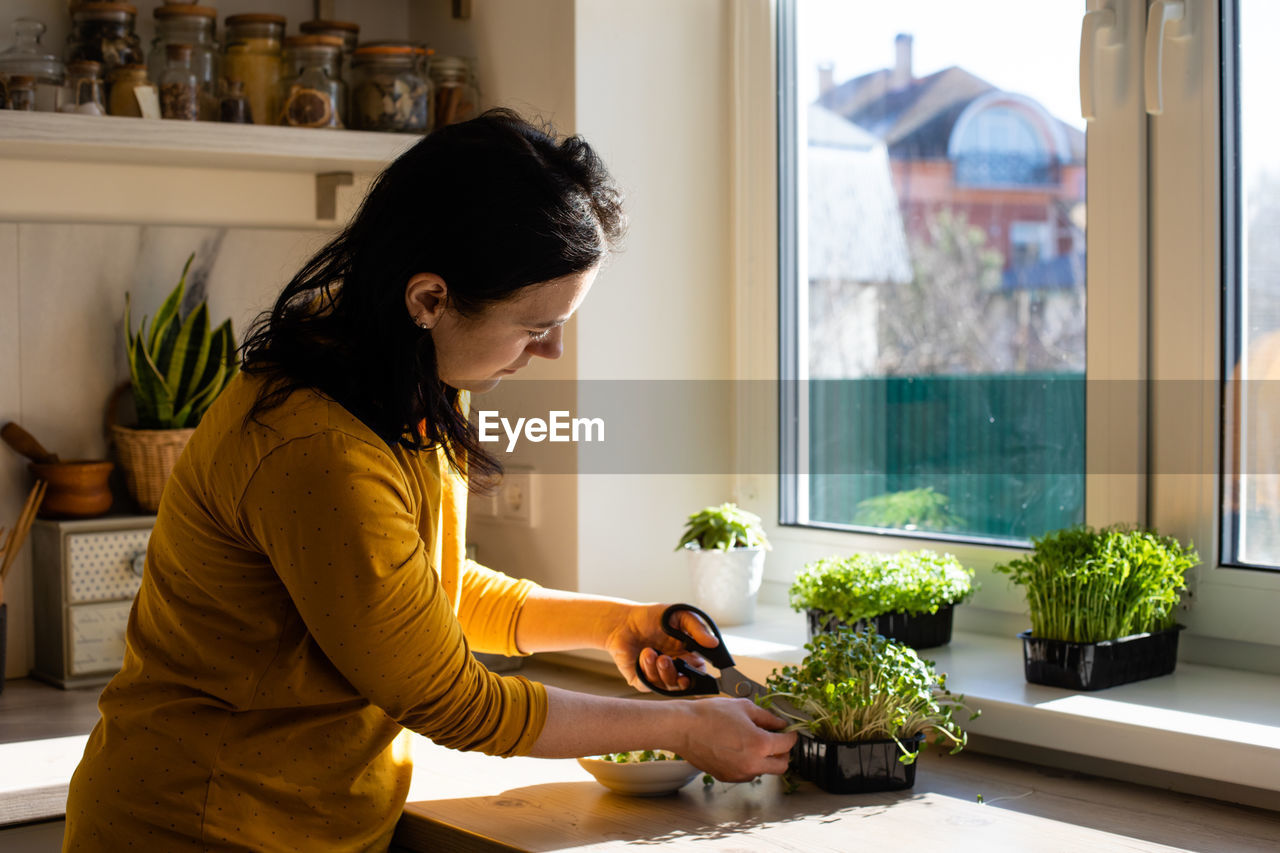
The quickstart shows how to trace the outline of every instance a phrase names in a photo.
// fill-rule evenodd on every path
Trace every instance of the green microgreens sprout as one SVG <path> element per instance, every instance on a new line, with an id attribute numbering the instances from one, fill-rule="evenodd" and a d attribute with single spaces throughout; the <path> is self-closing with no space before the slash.
<path id="1" fill-rule="evenodd" d="M 799 666 L 789 665 L 771 675 L 765 684 L 769 693 L 757 699 L 760 705 L 785 716 L 785 712 L 774 707 L 773 698 L 783 698 L 810 719 L 794 719 L 784 730 L 803 730 L 822 741 L 846 743 L 871 740 L 893 739 L 901 753 L 898 760 L 906 765 L 914 762 L 918 754 L 905 743 L 932 733 L 935 745 L 947 745 L 953 754 L 964 748 L 968 737 L 952 719 L 955 709 L 969 710 L 962 696 L 953 694 L 946 688 L 946 675 L 935 673 L 932 662 L 922 660 L 913 649 L 871 631 L 856 631 L 845 625 L 806 644 L 807 655 Z"/>
<path id="2" fill-rule="evenodd" d="M 1173 628 L 1186 573 L 1200 562 L 1197 553 L 1168 536 L 1118 525 L 1098 530 L 1082 525 L 1051 532 L 1034 539 L 1031 554 L 994 567 L 1025 590 L 1033 636 L 1070 642 L 1091 643 Z"/>
<path id="3" fill-rule="evenodd" d="M 955 556 L 925 549 L 891 554 L 860 553 L 845 557 L 833 556 L 808 563 L 796 577 L 789 590 L 789 603 L 795 611 L 816 610 L 849 624 L 888 613 L 905 613 L 913 616 L 936 613 L 941 607 L 962 603 L 974 593 L 973 571 L 962 566 Z"/>

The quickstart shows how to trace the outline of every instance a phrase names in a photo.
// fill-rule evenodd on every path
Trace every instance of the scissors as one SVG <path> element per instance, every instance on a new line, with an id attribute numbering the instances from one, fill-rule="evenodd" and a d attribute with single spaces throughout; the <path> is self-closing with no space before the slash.
<path id="1" fill-rule="evenodd" d="M 667 696 L 726 695 L 755 700 L 770 693 L 765 687 L 740 672 L 726 646 L 718 626 L 704 611 L 690 604 L 679 603 L 668 606 L 662 613 L 661 624 L 665 633 L 681 642 L 687 650 L 698 653 L 720 671 L 718 677 L 699 671 L 680 658 L 674 658 L 676 672 L 689 678 L 689 686 L 683 689 L 669 690 L 653 683 L 645 676 L 638 656 L 636 662 L 636 672 L 642 682 L 656 692 Z M 672 617 L 681 612 L 689 612 L 700 618 L 719 641 L 715 647 L 701 645 L 681 628 L 672 624 Z M 800 711 L 787 701 L 775 696 L 769 700 L 769 708 L 792 721 L 812 721 L 811 716 Z"/>

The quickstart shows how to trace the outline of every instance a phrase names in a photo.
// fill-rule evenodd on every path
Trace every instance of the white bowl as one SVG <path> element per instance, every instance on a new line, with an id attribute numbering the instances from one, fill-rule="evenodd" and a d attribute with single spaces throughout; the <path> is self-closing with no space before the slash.
<path id="1" fill-rule="evenodd" d="M 594 776 L 598 782 L 616 793 L 634 796 L 658 796 L 674 792 L 699 775 L 700 771 L 687 761 L 679 759 L 618 763 L 594 757 L 578 759 L 579 764 Z"/>

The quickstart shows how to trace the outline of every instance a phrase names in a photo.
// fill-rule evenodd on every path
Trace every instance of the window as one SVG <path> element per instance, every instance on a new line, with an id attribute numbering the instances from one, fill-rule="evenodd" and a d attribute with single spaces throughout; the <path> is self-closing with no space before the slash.
<path id="1" fill-rule="evenodd" d="M 1229 138 L 1235 143 L 1227 151 L 1226 187 L 1227 285 L 1226 371 L 1229 381 L 1224 429 L 1231 477 L 1225 489 L 1224 561 L 1237 565 L 1280 568 L 1280 395 L 1280 258 L 1280 126 L 1270 105 L 1269 85 L 1280 73 L 1280 63 L 1268 43 L 1280 30 L 1280 11 L 1274 3 L 1240 0 L 1236 26 L 1225 34 L 1226 55 L 1235 59 L 1228 67 L 1233 76 L 1224 90 Z"/>
<path id="2" fill-rule="evenodd" d="M 903 531 L 935 537 L 1014 542 L 1084 520 L 1085 414 L 1084 124 L 1074 99 L 1075 59 L 1056 65 L 1004 49 L 1012 33 L 1036 45 L 1053 44 L 1064 61 L 1077 51 L 1078 12 L 1065 3 L 1055 14 L 1017 0 L 987 0 L 980 15 L 969 4 L 905 3 L 883 6 L 829 2 L 794 2 L 796 104 L 792 136 L 796 187 L 796 298 L 804 326 L 793 330 L 804 450 L 798 466 L 795 521 L 817 525 Z"/>
<path id="3" fill-rule="evenodd" d="M 919 547 L 931 540 L 970 557 L 980 575 L 1036 534 L 1075 522 L 1143 524 L 1196 545 L 1202 560 L 1183 614 L 1190 660 L 1275 672 L 1280 636 L 1280 413 L 1280 194 L 1280 128 L 1267 92 L 1280 67 L 1270 45 L 1280 33 L 1280 6 L 1265 0 L 1133 3 L 904 0 L 891 6 L 802 0 L 779 0 L 779 74 L 780 442 L 779 541 L 793 540 L 797 558 L 838 542 L 836 549 Z M 1021 613 L 1024 603 L 988 583 L 975 603 L 989 614 Z M 857 155 L 826 150 L 838 131 L 861 140 Z"/>

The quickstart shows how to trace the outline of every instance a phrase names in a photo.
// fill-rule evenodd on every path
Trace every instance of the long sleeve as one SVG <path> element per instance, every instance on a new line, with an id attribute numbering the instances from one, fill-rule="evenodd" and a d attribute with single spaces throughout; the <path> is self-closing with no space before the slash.
<path id="1" fill-rule="evenodd" d="M 545 722 L 545 690 L 523 678 L 495 676 L 473 659 L 451 598 L 431 560 L 439 550 L 423 539 L 435 535 L 441 506 L 415 507 L 433 495 L 417 495 L 390 450 L 355 436 L 331 430 L 287 441 L 262 458 L 243 495 L 238 515 L 245 534 L 257 543 L 269 559 L 317 646 L 358 692 L 398 722 L 449 747 L 505 755 L 527 752 Z M 474 605 L 472 611 L 489 613 L 484 605 Z"/>

